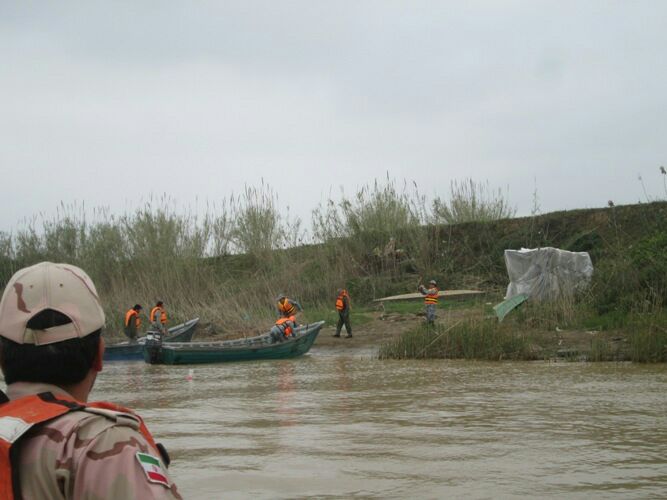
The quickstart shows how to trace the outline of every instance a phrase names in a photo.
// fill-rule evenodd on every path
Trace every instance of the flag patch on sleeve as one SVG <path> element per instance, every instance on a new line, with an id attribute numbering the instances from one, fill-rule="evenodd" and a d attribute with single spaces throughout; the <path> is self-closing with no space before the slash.
<path id="1" fill-rule="evenodd" d="M 147 478 L 151 482 L 160 484 L 169 487 L 168 479 L 159 459 L 151 455 L 137 451 L 136 456 L 139 463 L 142 467 Z"/>

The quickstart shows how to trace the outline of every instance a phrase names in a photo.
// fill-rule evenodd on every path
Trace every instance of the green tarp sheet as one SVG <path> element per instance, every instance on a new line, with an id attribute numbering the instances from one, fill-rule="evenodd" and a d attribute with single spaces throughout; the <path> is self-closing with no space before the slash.
<path id="1" fill-rule="evenodd" d="M 528 295 L 524 294 L 518 294 L 494 306 L 493 308 L 500 322 L 503 320 L 505 316 L 515 308 L 524 302 L 528 299 Z"/>

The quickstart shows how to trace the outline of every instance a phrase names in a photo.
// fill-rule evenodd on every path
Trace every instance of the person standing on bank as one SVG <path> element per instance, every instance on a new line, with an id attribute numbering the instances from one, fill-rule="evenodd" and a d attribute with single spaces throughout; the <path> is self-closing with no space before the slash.
<path id="1" fill-rule="evenodd" d="M 297 311 L 303 311 L 303 309 L 299 302 L 293 300 L 282 294 L 277 297 L 277 309 L 279 317 L 283 317 L 288 318 L 296 315 Z"/>
<path id="2" fill-rule="evenodd" d="M 133 307 L 126 312 L 124 322 L 124 331 L 125 335 L 129 338 L 130 342 L 136 341 L 137 336 L 141 323 L 140 311 L 144 308 L 139 304 L 135 304 Z"/>
<path id="3" fill-rule="evenodd" d="M 335 306 L 339 314 L 339 318 L 336 329 L 336 333 L 332 336 L 339 337 L 343 326 L 345 326 L 346 334 L 347 332 L 346 338 L 352 338 L 352 330 L 350 322 L 350 308 L 351 306 L 349 294 L 346 289 L 339 289 L 337 292 L 337 296 Z"/>
<path id="4" fill-rule="evenodd" d="M 130 410 L 107 402 L 87 403 L 97 375 L 102 369 L 104 341 L 101 335 L 105 318 L 94 284 L 83 270 L 73 265 L 44 262 L 18 271 L 11 278 L 0 301 L 0 366 L 7 384 L 6 394 L 0 391 L 0 499 L 182 499 L 166 470 L 169 460 L 165 449 L 156 443 L 141 418 Z"/>
<path id="5" fill-rule="evenodd" d="M 426 288 L 422 283 L 418 287 L 418 291 L 424 296 L 426 318 L 427 324 L 432 325 L 435 323 L 436 313 L 436 307 L 438 302 L 439 290 L 435 280 L 429 280 L 429 288 Z"/>
<path id="6" fill-rule="evenodd" d="M 162 301 L 157 301 L 156 305 L 151 309 L 149 317 L 150 321 L 151 327 L 165 335 L 167 334 L 167 314 Z"/>

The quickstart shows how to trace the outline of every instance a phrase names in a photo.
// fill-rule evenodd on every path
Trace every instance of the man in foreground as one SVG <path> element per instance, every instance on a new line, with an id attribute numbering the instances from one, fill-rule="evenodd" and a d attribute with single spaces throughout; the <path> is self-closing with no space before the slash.
<path id="1" fill-rule="evenodd" d="M 156 444 L 140 417 L 131 411 L 109 403 L 86 403 L 98 373 L 102 368 L 104 344 L 101 334 L 105 319 L 94 284 L 82 270 L 74 266 L 44 262 L 18 271 L 9 281 L 0 302 L 0 365 L 7 384 L 7 394 L 0 393 L 0 499 L 180 499 L 177 489 L 167 473 L 168 458 L 163 448 Z"/>

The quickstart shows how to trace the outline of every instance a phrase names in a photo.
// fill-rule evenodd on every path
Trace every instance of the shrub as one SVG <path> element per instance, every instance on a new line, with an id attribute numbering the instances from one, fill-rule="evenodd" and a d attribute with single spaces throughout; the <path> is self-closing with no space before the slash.
<path id="1" fill-rule="evenodd" d="M 516 208 L 509 205 L 507 194 L 499 190 L 495 191 L 491 189 L 488 182 L 480 183 L 470 179 L 460 181 L 453 180 L 450 185 L 450 201 L 443 201 L 438 197 L 433 202 L 433 216 L 436 223 L 449 224 L 455 224 L 467 222 L 484 222 L 494 220 L 510 218 L 516 214 Z"/>

